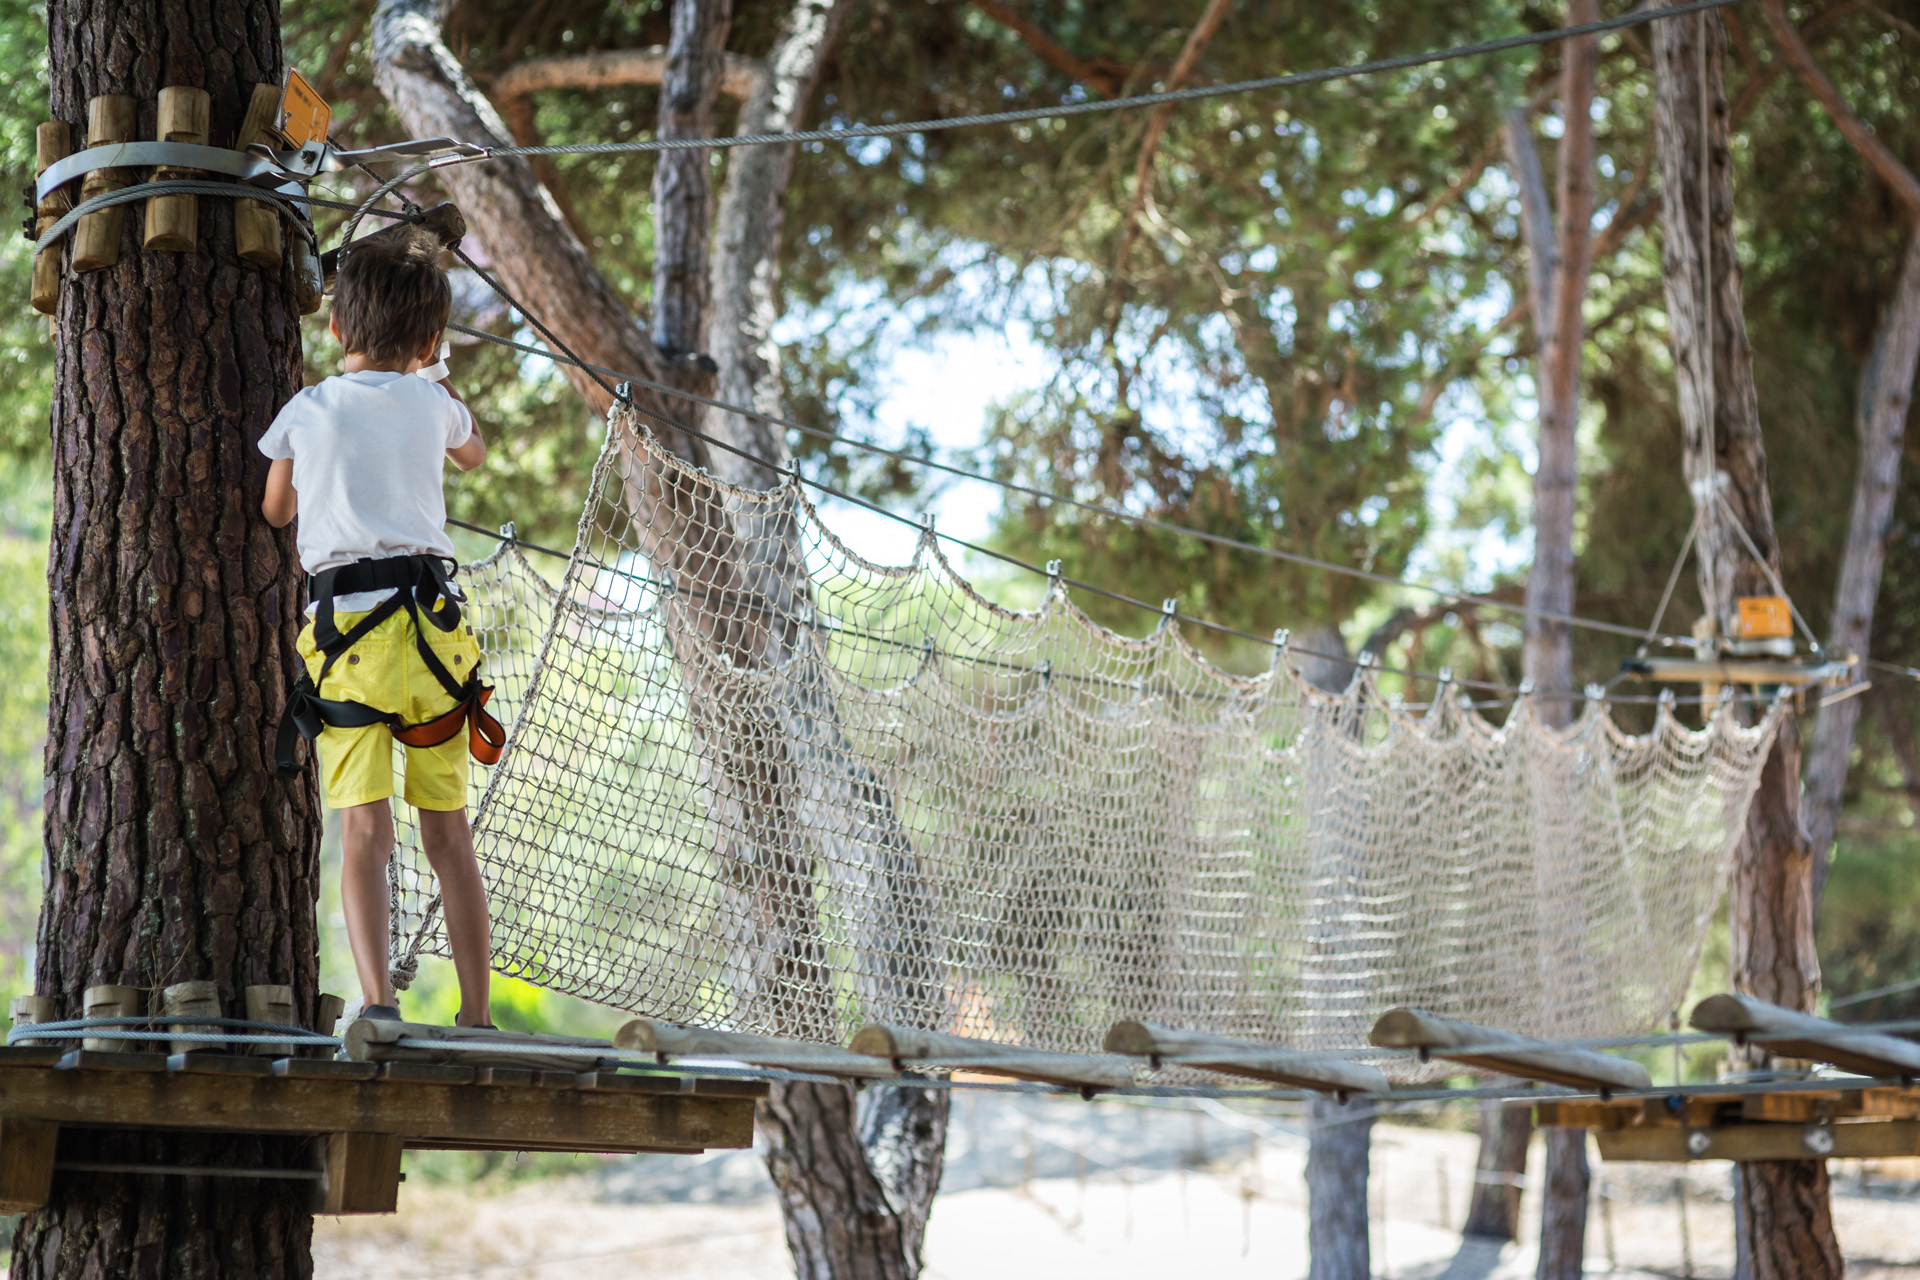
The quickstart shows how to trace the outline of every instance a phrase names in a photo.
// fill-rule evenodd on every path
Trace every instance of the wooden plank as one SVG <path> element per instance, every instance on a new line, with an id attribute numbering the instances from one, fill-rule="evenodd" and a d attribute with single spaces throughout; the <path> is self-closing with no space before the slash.
<path id="1" fill-rule="evenodd" d="M 1155 1066 L 1168 1062 L 1341 1095 L 1358 1092 L 1380 1092 L 1390 1089 L 1390 1082 L 1376 1068 L 1327 1055 L 1302 1054 L 1214 1035 L 1183 1030 L 1150 1021 L 1124 1020 L 1114 1023 L 1103 1042 L 1107 1052 L 1148 1057 Z"/>
<path id="2" fill-rule="evenodd" d="M 1590 1050 L 1576 1049 L 1401 1007 L 1384 1014 L 1371 1029 L 1370 1042 L 1379 1047 L 1418 1049 L 1430 1055 L 1495 1072 L 1582 1089 L 1610 1090 L 1651 1088 L 1651 1077 L 1638 1063 Z"/>
<path id="3" fill-rule="evenodd" d="M 379 1079 L 390 1081 L 459 1085 L 472 1084 L 475 1080 L 474 1069 L 470 1067 L 448 1066 L 431 1063 L 407 1062 L 403 1061 L 380 1063 Z"/>
<path id="4" fill-rule="evenodd" d="M 10 1046 L 0 1046 L 0 1066 L 30 1066 L 49 1067 L 56 1066 L 69 1051 L 56 1045 L 43 1045 L 35 1043 Z"/>
<path id="5" fill-rule="evenodd" d="M 1608 1103 L 1582 1100 L 1574 1101 L 1541 1102 L 1535 1105 L 1536 1123 L 1541 1128 L 1571 1128 L 1597 1130 L 1627 1127 L 1640 1118 L 1637 1108 L 1631 1109 Z"/>
<path id="6" fill-rule="evenodd" d="M 1856 1031 L 1837 1023 L 1736 994 L 1721 994 L 1699 1001 L 1689 1017 L 1694 1029 L 1741 1038 L 1767 1037 L 1762 1046 L 1772 1053 L 1823 1062 L 1870 1077 L 1920 1077 L 1920 1044 L 1886 1035 Z"/>
<path id="7" fill-rule="evenodd" d="M 546 1050 L 597 1050 L 607 1058 L 616 1056 L 613 1046 L 605 1040 L 527 1034 L 480 1028 L 451 1027 L 361 1018 L 349 1025 L 342 1039 L 348 1058 L 360 1061 L 432 1063 L 447 1066 L 504 1066 L 535 1070 L 565 1071 L 572 1075 L 596 1066 L 600 1059 L 592 1054 L 573 1052 L 542 1052 Z M 513 1049 L 488 1048 L 505 1043 L 515 1045 Z"/>
<path id="8" fill-rule="evenodd" d="M 227 1054 L 197 1053 L 178 1053 L 170 1056 L 167 1061 L 168 1070 L 175 1072 L 188 1072 L 221 1075 L 272 1076 L 274 1064 L 266 1059 L 243 1057 Z"/>
<path id="9" fill-rule="evenodd" d="M 1844 1095 L 1840 1092 L 1816 1092 L 1809 1091 L 1755 1094 L 1742 1098 L 1741 1115 L 1744 1120 L 1799 1123 L 1830 1122 L 1840 1116 Z"/>
<path id="10" fill-rule="evenodd" d="M 762 1066 L 858 1078 L 885 1078 L 893 1073 L 889 1064 L 840 1046 L 686 1026 L 655 1019 L 639 1018 L 622 1025 L 612 1042 L 621 1049 L 654 1055 L 664 1063 L 669 1057 L 698 1057 L 731 1059 Z"/>
<path id="11" fill-rule="evenodd" d="M 289 1058 L 276 1060 L 272 1064 L 272 1075 L 283 1078 L 369 1080 L 376 1077 L 379 1071 L 379 1064 L 327 1059 Z"/>
<path id="12" fill-rule="evenodd" d="M 474 1067 L 474 1083 L 482 1085 L 508 1085 L 522 1087 L 531 1087 L 535 1082 L 537 1073 L 526 1069 L 498 1067 Z"/>
<path id="13" fill-rule="evenodd" d="M 48 1202 L 53 1173 L 59 1125 L 51 1122 L 0 1116 L 0 1214 L 22 1213 L 40 1208 Z"/>
<path id="14" fill-rule="evenodd" d="M 332 1215 L 393 1213 L 396 1209 L 404 1141 L 398 1136 L 382 1133 L 345 1132 L 332 1134 L 327 1138 L 321 1213 Z"/>
<path id="15" fill-rule="evenodd" d="M 750 1146 L 754 1096 L 719 1096 L 700 1088 L 695 1093 L 641 1094 L 577 1089 L 568 1075 L 566 1089 L 434 1084 L 324 1078 L 223 1076 L 181 1073 L 0 1067 L 0 1115 L 71 1124 L 232 1132 L 310 1134 L 378 1131 L 416 1140 L 454 1139 L 491 1142 L 501 1149 L 521 1149 L 522 1144 L 595 1151 L 660 1146 L 693 1149 Z"/>
<path id="16" fill-rule="evenodd" d="M 1630 1128 L 1599 1131 L 1595 1136 L 1602 1158 L 1612 1161 L 1678 1162 L 1701 1160 L 1766 1161 L 1830 1158 L 1887 1158 L 1920 1155 L 1920 1121 L 1862 1121 L 1830 1125 L 1750 1123 L 1704 1128 Z"/>
<path id="17" fill-rule="evenodd" d="M 1127 1087 L 1133 1083 L 1133 1065 L 1121 1057 L 1042 1052 L 964 1037 L 881 1024 L 870 1024 L 856 1033 L 849 1047 L 855 1052 L 889 1060 L 899 1069 L 908 1064 L 955 1068 L 1046 1083 L 1096 1089 Z"/>
<path id="18" fill-rule="evenodd" d="M 58 1068 L 64 1070 L 84 1069 L 123 1072 L 150 1072 L 167 1070 L 169 1055 L 156 1052 L 128 1052 L 83 1049 L 66 1052 L 58 1062 Z"/>

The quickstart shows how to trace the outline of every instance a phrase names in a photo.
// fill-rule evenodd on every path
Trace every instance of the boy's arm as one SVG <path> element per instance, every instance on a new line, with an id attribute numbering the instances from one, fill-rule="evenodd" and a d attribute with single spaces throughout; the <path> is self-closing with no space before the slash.
<path id="1" fill-rule="evenodd" d="M 441 379 L 436 383 L 466 410 L 472 428 L 468 439 L 460 445 L 447 449 L 447 456 L 461 471 L 470 471 L 480 466 L 486 458 L 486 447 L 475 416 L 449 380 Z"/>
<path id="2" fill-rule="evenodd" d="M 291 458 L 272 460 L 266 482 L 261 512 L 273 528 L 283 528 L 294 519 L 297 512 L 297 494 L 292 485 L 293 462 Z"/>

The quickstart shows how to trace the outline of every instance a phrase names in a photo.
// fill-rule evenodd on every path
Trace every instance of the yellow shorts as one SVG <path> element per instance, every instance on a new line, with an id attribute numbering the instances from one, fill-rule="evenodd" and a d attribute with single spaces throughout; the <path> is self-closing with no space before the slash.
<path id="1" fill-rule="evenodd" d="M 407 725 L 423 722 L 450 710 L 454 701 L 418 653 L 414 620 L 402 609 L 378 625 L 335 662 L 319 692 L 322 698 L 359 702 L 380 711 L 398 714 Z M 394 795 L 392 732 L 383 724 L 351 729 L 325 727 L 316 742 L 324 801 L 335 810 L 384 799 Z M 404 801 L 420 810 L 451 811 L 467 806 L 469 739 L 464 730 L 435 748 L 405 747 Z M 470 623 L 464 620 L 450 633 L 425 624 L 429 647 L 456 681 L 465 681 L 479 663 L 479 648 Z M 298 637 L 298 650 L 311 677 L 317 679 L 324 659 L 313 643 L 313 625 L 310 620 Z M 366 616 L 365 612 L 337 613 L 336 626 L 342 634 Z"/>

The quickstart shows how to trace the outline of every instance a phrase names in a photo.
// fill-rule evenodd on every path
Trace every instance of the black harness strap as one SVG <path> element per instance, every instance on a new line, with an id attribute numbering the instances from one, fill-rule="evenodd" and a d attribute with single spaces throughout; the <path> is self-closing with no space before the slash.
<path id="1" fill-rule="evenodd" d="M 480 682 L 478 664 L 464 682 L 453 677 L 425 639 L 422 615 L 441 632 L 451 632 L 461 623 L 461 595 L 451 579 L 455 566 L 440 557 L 421 555 L 361 560 L 311 576 L 308 594 L 315 605 L 314 646 L 325 656 L 317 679 L 300 672 L 276 732 L 275 763 L 280 777 L 296 776 L 300 769 L 295 750 L 299 738 L 315 739 L 325 727 L 346 729 L 385 724 L 409 746 L 430 747 L 446 742 L 467 725 L 473 754 L 487 764 L 497 760 L 505 732 L 483 708 L 493 688 Z M 419 725 L 408 725 L 399 716 L 352 701 L 321 698 L 318 691 L 338 659 L 402 608 L 413 618 L 417 650 L 425 665 L 457 705 L 451 712 Z M 336 625 L 335 596 L 379 590 L 393 592 L 343 634 Z"/>

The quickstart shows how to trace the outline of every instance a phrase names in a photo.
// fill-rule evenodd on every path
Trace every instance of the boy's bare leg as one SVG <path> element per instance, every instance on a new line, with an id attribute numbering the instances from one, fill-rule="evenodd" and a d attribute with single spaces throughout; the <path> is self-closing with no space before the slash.
<path id="1" fill-rule="evenodd" d="M 490 918 L 485 886 L 477 862 L 465 807 L 449 811 L 418 810 L 422 845 L 438 882 L 449 944 L 461 993 L 461 1009 L 456 1023 L 464 1026 L 490 1024 Z"/>
<path id="2" fill-rule="evenodd" d="M 389 893 L 388 866 L 395 834 L 389 802 L 383 799 L 339 810 L 343 851 L 342 890 L 343 912 L 356 971 L 366 1004 L 395 1005 L 389 966 Z"/>

